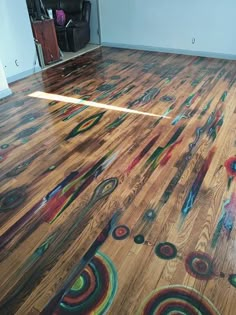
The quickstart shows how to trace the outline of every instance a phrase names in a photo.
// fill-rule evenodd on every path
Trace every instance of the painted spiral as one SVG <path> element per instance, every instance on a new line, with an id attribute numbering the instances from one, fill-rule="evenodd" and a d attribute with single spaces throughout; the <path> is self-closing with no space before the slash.
<path id="1" fill-rule="evenodd" d="M 113 264 L 109 258 L 105 255 L 99 251 L 94 257 L 81 274 L 76 280 L 68 293 L 64 297 L 62 301 L 56 310 L 53 315 L 79 314 L 87 315 L 92 314 L 100 315 L 105 314 L 108 310 L 112 303 L 117 290 L 117 273 L 115 268 Z"/>
<path id="2" fill-rule="evenodd" d="M 215 307 L 207 298 L 202 296 L 199 292 L 189 287 L 180 286 L 176 285 L 176 286 L 163 287 L 152 293 L 147 299 L 141 307 L 137 315 L 170 315 L 174 314 L 189 315 L 220 315 L 219 311 Z"/>

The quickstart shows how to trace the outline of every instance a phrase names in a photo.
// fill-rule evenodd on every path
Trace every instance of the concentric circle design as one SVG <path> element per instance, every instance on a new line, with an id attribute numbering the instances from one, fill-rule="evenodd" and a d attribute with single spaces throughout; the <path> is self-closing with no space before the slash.
<path id="1" fill-rule="evenodd" d="M 144 303 L 138 313 L 138 315 L 220 315 L 219 311 L 215 307 L 207 298 L 202 296 L 199 292 L 189 287 L 180 286 L 176 285 L 176 286 L 163 287 L 158 290 L 153 292 Z"/>
<path id="2" fill-rule="evenodd" d="M 54 314 L 66 315 L 67 314 L 81 314 L 86 315 L 93 314 L 100 315 L 105 314 L 111 305 L 117 290 L 117 273 L 113 264 L 109 258 L 105 255 L 101 253 L 97 253 L 95 257 L 91 261 L 74 283 L 69 292 L 63 299 L 59 306 L 55 311 Z"/>
<path id="3" fill-rule="evenodd" d="M 228 279 L 229 283 L 234 287 L 236 288 L 236 274 L 231 274 Z"/>
<path id="4" fill-rule="evenodd" d="M 201 280 L 208 280 L 213 278 L 214 276 L 213 264 L 212 259 L 210 256 L 205 253 L 201 252 L 191 252 L 187 257 L 185 262 L 185 266 L 188 273 L 194 277 Z"/>
<path id="5" fill-rule="evenodd" d="M 155 254 L 160 258 L 165 260 L 169 260 L 174 259 L 177 255 L 177 250 L 174 244 L 167 242 L 163 243 L 159 243 L 156 247 L 155 250 Z"/>
<path id="6" fill-rule="evenodd" d="M 0 196 L 0 212 L 4 212 L 10 210 L 12 210 L 16 208 L 25 201 L 26 197 L 26 195 L 25 190 L 21 187 L 9 191 L 4 194 L 5 195 Z"/>
<path id="7" fill-rule="evenodd" d="M 127 238 L 130 234 L 130 230 L 128 226 L 124 225 L 120 225 L 118 226 L 113 230 L 112 235 L 115 240 L 123 240 Z"/>

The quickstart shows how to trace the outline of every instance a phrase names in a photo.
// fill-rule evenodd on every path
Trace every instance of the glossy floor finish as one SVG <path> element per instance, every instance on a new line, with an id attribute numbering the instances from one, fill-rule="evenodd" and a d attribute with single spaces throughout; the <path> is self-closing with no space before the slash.
<path id="1" fill-rule="evenodd" d="M 46 68 L 44 70 L 55 66 L 63 63 L 67 61 L 75 58 L 86 53 L 98 48 L 100 46 L 98 45 L 88 43 L 84 48 L 83 48 L 76 52 L 63 52 L 62 51 L 63 55 L 60 61 L 55 64 L 46 65 Z"/>
<path id="2" fill-rule="evenodd" d="M 73 60 L 57 66 L 12 85 L 14 95 L 0 103 L 0 213 L 1 217 L 0 224 L 0 314 L 98 314 L 125 315 L 148 314 L 234 315 L 236 307 L 236 177 L 236 62 L 222 60 L 138 51 L 101 48 Z M 55 101 L 27 96 L 36 91 L 49 93 L 95 102 L 98 107 L 93 107 L 86 103 Z M 140 111 L 144 114 L 100 108 L 98 104 L 108 104 L 126 109 Z M 148 113 L 161 116 L 148 116 L 144 113 Z"/>

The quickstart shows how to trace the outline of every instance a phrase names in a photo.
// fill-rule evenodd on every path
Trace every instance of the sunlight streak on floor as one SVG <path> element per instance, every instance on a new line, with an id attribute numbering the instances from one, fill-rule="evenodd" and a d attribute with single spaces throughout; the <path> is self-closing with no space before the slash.
<path id="1" fill-rule="evenodd" d="M 145 112 L 130 109 L 117 106 L 100 103 L 89 101 L 84 100 L 71 97 L 64 96 L 56 94 L 52 94 L 38 91 L 28 95 L 30 97 L 40 98 L 43 99 L 55 101 L 64 102 L 83 105 L 89 106 L 97 108 L 102 108 L 104 109 L 118 111 L 133 114 L 149 116 L 154 117 L 161 117 L 167 119 L 171 119 L 171 117 L 163 115 L 161 115 Z"/>

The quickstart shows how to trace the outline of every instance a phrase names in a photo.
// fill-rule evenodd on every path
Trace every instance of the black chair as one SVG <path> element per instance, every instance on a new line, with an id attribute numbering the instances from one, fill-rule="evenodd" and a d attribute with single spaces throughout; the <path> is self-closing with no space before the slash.
<path id="1" fill-rule="evenodd" d="M 66 19 L 68 20 L 70 19 L 79 21 L 82 20 L 82 14 L 83 10 L 84 0 L 60 0 L 60 9 L 62 9 L 66 14 L 68 18 Z"/>
<path id="2" fill-rule="evenodd" d="M 42 1 L 45 8 L 46 9 L 50 9 L 55 10 L 60 9 L 60 1 L 58 0 L 44 0 Z"/>
<path id="3" fill-rule="evenodd" d="M 84 47 L 90 40 L 90 26 L 91 4 L 89 1 L 79 0 L 44 0 L 45 7 L 48 9 L 54 9 L 52 10 L 60 9 L 64 11 L 66 15 L 66 25 L 62 26 L 56 25 L 56 30 L 58 42 L 59 46 L 62 51 L 71 51 L 75 52 Z"/>

